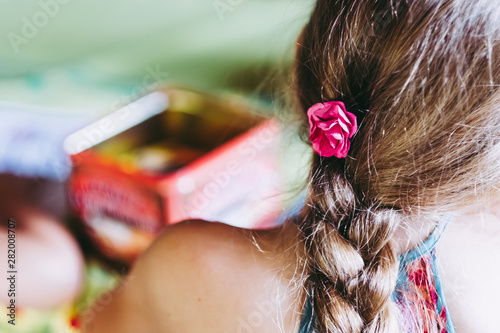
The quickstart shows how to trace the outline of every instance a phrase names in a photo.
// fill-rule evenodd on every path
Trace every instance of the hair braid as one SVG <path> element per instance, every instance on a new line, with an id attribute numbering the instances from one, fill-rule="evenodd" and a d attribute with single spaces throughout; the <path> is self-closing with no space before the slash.
<path id="1" fill-rule="evenodd" d="M 390 243 L 390 239 L 398 223 L 397 214 L 392 210 L 384 210 L 363 208 L 350 184 L 341 173 L 335 171 L 331 163 L 321 168 L 321 176 L 312 179 L 316 182 L 310 184 L 309 200 L 301 213 L 306 242 L 312 273 L 309 280 L 316 300 L 315 312 L 322 321 L 320 332 L 331 332 L 330 327 L 334 327 L 340 332 L 389 332 L 387 325 L 395 321 L 389 320 L 392 316 L 388 303 L 395 284 L 397 272 L 397 259 Z M 331 178 L 334 181 L 324 181 Z"/>

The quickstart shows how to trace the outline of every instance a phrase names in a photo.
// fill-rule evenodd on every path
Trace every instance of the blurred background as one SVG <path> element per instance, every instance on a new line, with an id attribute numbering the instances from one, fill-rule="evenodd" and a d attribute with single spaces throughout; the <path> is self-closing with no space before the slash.
<path id="1" fill-rule="evenodd" d="M 247 92 L 255 89 L 269 70 L 291 59 L 294 41 L 307 18 L 312 1 L 300 0 L 198 0 L 172 1 L 140 0 L 110 1 L 49 0 L 41 1 L 2 1 L 0 28 L 3 36 L 0 40 L 0 101 L 16 103 L 32 103 L 38 106 L 61 107 L 74 110 L 89 109 L 97 113 L 108 110 L 114 101 L 123 94 L 132 94 L 137 87 L 143 85 L 144 77 L 152 71 L 158 72 L 158 79 L 210 90 L 225 89 Z"/>
<path id="2" fill-rule="evenodd" d="M 62 147 L 64 139 L 72 133 L 166 84 L 203 92 L 221 99 L 223 105 L 227 95 L 236 96 L 253 106 L 257 105 L 266 113 L 283 113 L 280 100 L 287 87 L 286 74 L 293 58 L 296 38 L 308 18 L 313 0 L 195 0 L 173 1 L 145 0 L 100 1 L 65 0 L 12 1 L 0 0 L 0 187 L 1 248 L 7 248 L 7 219 L 16 219 L 16 244 L 23 257 L 17 258 L 16 326 L 8 323 L 9 317 L 0 321 L 0 332 L 78 332 L 85 312 L 99 295 L 117 285 L 131 261 L 117 260 L 95 249 L 95 244 L 81 228 L 81 217 L 68 207 L 68 181 L 72 164 Z M 293 134 L 282 133 L 279 158 L 277 170 L 285 181 L 303 180 L 308 158 L 303 158 L 304 148 Z M 0 285 L 0 304 L 8 304 L 11 298 L 6 296 L 10 286 L 4 280 Z M 0 270 L 7 275 L 7 252 L 0 253 Z M 281 210 L 287 210 L 294 202 L 282 205 Z M 110 233 L 127 233 L 115 228 Z M 300 192 L 299 188 L 293 190 L 294 195 Z"/>

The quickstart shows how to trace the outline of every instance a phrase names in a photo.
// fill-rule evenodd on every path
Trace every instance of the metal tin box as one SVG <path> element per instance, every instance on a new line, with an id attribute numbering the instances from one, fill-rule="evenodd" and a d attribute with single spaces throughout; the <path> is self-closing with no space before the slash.
<path id="1" fill-rule="evenodd" d="M 222 222 L 245 228 L 266 228 L 274 225 L 282 212 L 281 179 L 279 172 L 279 157 L 280 126 L 276 121 L 256 114 L 253 109 L 238 100 L 216 97 L 179 89 L 164 89 L 152 93 L 112 113 L 71 135 L 65 141 L 64 146 L 72 161 L 73 167 L 69 182 L 70 203 L 84 223 L 91 237 L 100 250 L 112 259 L 129 262 L 147 247 L 163 226 L 188 219 L 199 219 Z"/>

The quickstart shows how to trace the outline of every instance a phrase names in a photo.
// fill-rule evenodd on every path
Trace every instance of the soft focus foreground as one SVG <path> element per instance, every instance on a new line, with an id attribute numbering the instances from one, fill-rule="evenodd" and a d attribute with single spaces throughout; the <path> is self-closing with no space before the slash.
<path id="1" fill-rule="evenodd" d="M 0 301 L 8 315 L 0 322 L 0 332 L 78 332 L 82 319 L 101 309 L 113 294 L 106 294 L 93 309 L 89 307 L 98 296 L 116 286 L 133 260 L 155 235 L 135 229 L 141 213 L 126 205 L 113 212 L 126 218 L 116 221 L 109 218 L 114 196 L 101 192 L 91 198 L 85 196 L 80 207 L 75 202 L 79 185 L 96 179 L 91 159 L 72 159 L 68 155 L 82 153 L 62 149 L 65 138 L 90 124 L 97 124 L 97 131 L 82 132 L 92 141 L 114 136 L 119 123 L 102 121 L 108 115 L 167 85 L 186 87 L 190 90 L 203 91 L 220 99 L 222 105 L 230 100 L 228 96 L 239 96 L 245 105 L 252 105 L 265 113 L 259 116 L 268 118 L 277 108 L 277 99 L 283 90 L 281 70 L 290 62 L 295 40 L 310 11 L 310 1 L 193 1 L 173 2 L 151 1 L 112 1 L 43 0 L 29 3 L 2 0 L 0 16 L 0 135 L 1 247 L 5 249 L 0 268 L 5 275 L 13 264 L 14 286 L 6 278 L 0 286 Z M 164 225 L 190 216 L 228 222 L 238 215 L 238 204 L 252 213 L 253 202 L 242 194 L 276 199 L 267 201 L 271 210 L 266 219 L 259 220 L 241 212 L 247 219 L 234 222 L 244 227 L 268 227 L 292 211 L 303 185 L 308 159 L 303 157 L 306 148 L 299 143 L 295 133 L 288 133 L 269 123 L 247 119 L 237 122 L 233 115 L 209 113 L 198 107 L 197 123 L 210 124 L 213 133 L 194 132 L 181 117 L 168 119 L 165 130 L 189 137 L 188 146 L 173 146 L 166 141 L 146 140 L 137 148 L 120 151 L 119 147 L 131 147 L 125 136 L 99 148 L 110 151 L 114 162 L 119 162 L 109 177 L 105 178 L 110 159 L 100 159 L 97 173 L 107 181 L 115 182 L 117 191 L 134 182 L 132 193 L 137 190 L 137 185 L 155 189 L 159 207 L 155 232 Z M 177 202 L 190 192 L 197 193 L 198 207 L 191 202 L 182 210 L 165 194 L 175 186 Z M 213 159 L 203 157 L 218 147 L 233 141 L 234 152 L 229 147 Z M 149 182 L 159 174 L 177 174 L 169 184 Z M 188 174 L 192 179 L 178 174 L 184 165 L 198 165 Z M 148 171 L 146 177 L 131 177 L 134 168 Z M 8 262 L 7 245 L 15 243 L 15 251 L 10 253 L 15 263 Z M 222 138 L 222 130 L 229 130 L 225 140 L 211 142 L 205 138 Z M 68 183 L 73 166 L 78 164 L 81 172 L 73 175 Z M 280 191 L 261 190 L 266 182 Z M 87 157 L 91 145 L 79 146 Z M 114 239 L 113 252 L 103 244 Z M 9 231 L 8 219 L 14 220 L 17 226 Z M 205 194 L 198 180 L 208 186 Z M 96 216 L 95 207 L 99 202 L 101 208 Z M 14 302 L 15 312 L 6 308 Z M 238 170 L 247 170 L 244 178 Z M 279 186 L 273 183 L 278 175 Z M 118 168 L 125 176 L 120 179 Z M 201 140 L 193 140 L 199 133 Z M 279 141 L 270 140 L 279 135 Z M 124 239 L 130 243 L 119 244 Z"/>

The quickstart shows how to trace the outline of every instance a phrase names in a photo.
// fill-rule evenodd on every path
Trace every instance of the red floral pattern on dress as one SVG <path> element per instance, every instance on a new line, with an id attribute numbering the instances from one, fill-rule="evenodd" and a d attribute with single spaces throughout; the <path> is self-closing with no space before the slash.
<path id="1" fill-rule="evenodd" d="M 404 272 L 407 276 L 407 283 L 397 286 L 396 293 L 396 302 L 401 311 L 403 318 L 404 332 L 411 333 L 419 332 L 426 333 L 448 333 L 447 318 L 446 310 L 444 306 L 438 309 L 439 300 L 434 273 L 432 267 L 432 261 L 434 258 L 434 249 L 431 252 L 413 261 L 406 263 L 404 267 Z"/>

